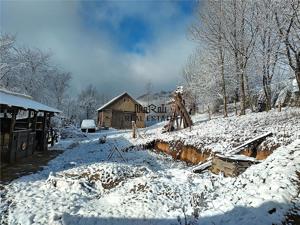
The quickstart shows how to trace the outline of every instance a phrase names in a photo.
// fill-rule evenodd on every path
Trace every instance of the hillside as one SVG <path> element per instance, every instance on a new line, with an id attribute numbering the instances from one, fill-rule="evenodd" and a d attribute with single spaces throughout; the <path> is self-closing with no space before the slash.
<path id="1" fill-rule="evenodd" d="M 146 106 L 150 103 L 151 104 L 155 104 L 159 105 L 163 103 L 164 104 L 169 101 L 170 97 L 171 99 L 172 92 L 170 91 L 160 91 L 160 92 L 148 94 L 144 94 L 138 97 L 137 99 L 141 104 Z"/>
<path id="2" fill-rule="evenodd" d="M 300 199 L 297 173 L 300 169 L 300 153 L 299 126 L 300 110 L 296 108 L 285 108 L 282 112 L 272 111 L 268 113 L 252 113 L 240 117 L 232 116 L 228 118 L 216 117 L 209 121 L 204 113 L 193 117 L 195 124 L 191 131 L 187 129 L 170 133 L 161 134 L 163 123 L 138 131 L 142 137 L 134 140 L 131 136 L 131 131 L 120 131 L 114 130 L 90 134 L 85 137 L 73 135 L 72 138 L 62 140 L 54 147 L 66 150 L 63 154 L 54 159 L 40 172 L 22 177 L 3 187 L 1 191 L 1 213 L 3 221 L 8 224 L 80 224 L 84 225 L 97 224 L 138 224 L 232 224 L 255 225 L 281 224 L 287 213 L 299 213 Z M 196 146 L 200 151 L 204 149 L 224 154 L 237 145 L 267 131 L 273 131 L 273 136 L 266 139 L 262 145 L 265 146 L 277 144 L 275 149 L 270 149 L 270 155 L 251 166 L 243 173 L 235 177 L 225 177 L 221 174 L 217 175 L 209 171 L 193 174 L 191 165 L 152 149 L 146 144 L 155 140 L 170 142 L 181 140 L 184 144 Z M 122 158 L 116 151 L 110 159 L 109 156 L 114 145 L 121 150 Z M 104 135 L 108 136 L 105 144 L 99 144 L 98 139 Z"/>

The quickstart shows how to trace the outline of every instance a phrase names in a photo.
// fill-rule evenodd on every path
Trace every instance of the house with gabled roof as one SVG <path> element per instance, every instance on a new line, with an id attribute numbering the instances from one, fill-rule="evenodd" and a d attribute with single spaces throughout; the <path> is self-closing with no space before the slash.
<path id="1" fill-rule="evenodd" d="M 137 128 L 141 128 L 145 127 L 145 114 L 143 110 L 139 110 L 142 108 L 142 105 L 129 95 L 129 94 L 125 92 L 112 99 L 108 102 L 99 108 L 98 109 L 98 117 L 97 121 L 98 127 L 110 127 L 118 129 L 132 129 L 132 121 L 135 121 Z"/>

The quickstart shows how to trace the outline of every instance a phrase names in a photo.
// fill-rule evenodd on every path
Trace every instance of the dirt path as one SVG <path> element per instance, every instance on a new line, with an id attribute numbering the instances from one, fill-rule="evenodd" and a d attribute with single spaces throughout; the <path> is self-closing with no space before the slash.
<path id="1" fill-rule="evenodd" d="M 49 161 L 56 157 L 64 151 L 60 150 L 49 150 L 51 151 L 41 152 L 37 152 L 30 156 L 23 159 L 18 162 L 11 164 L 9 164 L 1 165 L 0 178 L 0 184 L 7 184 L 13 180 L 22 176 L 34 173 L 44 168 L 42 167 L 47 165 Z"/>

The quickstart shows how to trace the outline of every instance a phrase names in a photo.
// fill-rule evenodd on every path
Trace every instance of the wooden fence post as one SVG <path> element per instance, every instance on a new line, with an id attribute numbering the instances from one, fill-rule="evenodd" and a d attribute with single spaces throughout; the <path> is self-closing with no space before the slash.
<path id="1" fill-rule="evenodd" d="M 280 113 L 281 111 L 281 107 L 282 109 L 281 103 L 280 101 L 278 109 Z"/>
<path id="2" fill-rule="evenodd" d="M 236 117 L 238 114 L 237 105 L 236 100 L 234 100 L 235 112 Z"/>
<path id="3" fill-rule="evenodd" d="M 136 138 L 136 130 L 135 121 L 132 121 L 132 133 L 133 131 L 132 136 L 134 138 Z"/>

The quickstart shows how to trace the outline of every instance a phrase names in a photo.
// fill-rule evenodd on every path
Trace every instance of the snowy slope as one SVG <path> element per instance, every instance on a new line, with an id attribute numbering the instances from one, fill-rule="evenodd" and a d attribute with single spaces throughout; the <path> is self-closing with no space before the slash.
<path id="1" fill-rule="evenodd" d="M 150 129 L 146 130 L 147 138 L 136 141 L 130 138 L 130 132 L 118 131 L 90 134 L 85 138 L 76 139 L 75 147 L 67 149 L 63 154 L 51 161 L 43 171 L 18 179 L 6 186 L 1 192 L 1 213 L 3 221 L 9 224 L 69 224 L 92 225 L 127 224 L 215 224 L 258 225 L 279 224 L 288 210 L 296 205 L 300 208 L 300 200 L 296 171 L 300 171 L 300 141 L 294 132 L 299 130 L 299 123 L 292 118 L 297 117 L 296 111 L 289 109 L 287 113 L 254 114 L 238 118 L 234 117 L 226 119 L 218 118 L 208 122 L 198 122 L 191 132 L 179 131 L 180 135 L 171 134 L 166 137 L 172 139 L 187 137 L 204 137 L 223 137 L 235 136 L 246 131 L 250 123 L 256 122 L 257 134 L 270 128 L 279 129 L 283 123 L 290 127 L 289 134 L 282 138 L 277 134 L 274 138 L 284 144 L 261 163 L 250 167 L 240 176 L 233 178 L 226 178 L 209 173 L 195 174 L 191 172 L 185 163 L 176 161 L 167 156 L 139 148 L 135 148 L 122 154 L 126 162 L 116 154 L 109 160 L 107 158 L 113 145 L 123 148 L 155 138 L 166 136 L 159 134 L 161 126 L 157 125 Z M 107 142 L 103 144 L 98 144 L 98 138 L 103 135 L 107 135 Z M 271 118 L 270 124 L 266 123 L 267 114 L 277 118 Z M 221 136 L 224 126 L 229 129 L 225 136 Z M 234 123 L 237 131 L 232 128 Z"/>
<path id="2" fill-rule="evenodd" d="M 224 153 L 233 149 L 249 140 L 268 132 L 273 132 L 274 136 L 267 139 L 267 140 L 264 144 L 269 145 L 273 145 L 277 143 L 281 145 L 287 145 L 297 138 L 300 134 L 300 127 L 299 123 L 300 115 L 300 108 L 285 108 L 280 112 L 273 110 L 269 112 L 253 113 L 238 117 L 234 116 L 231 116 L 227 118 L 217 117 L 209 121 L 206 114 L 196 115 L 193 119 L 195 125 L 193 126 L 191 131 L 187 128 L 183 130 L 162 134 L 160 129 L 157 127 L 146 128 L 144 131 L 140 131 L 146 138 L 143 139 L 131 140 L 134 144 L 143 144 L 158 139 L 171 142 L 180 141 L 186 145 L 191 145 L 203 150 L 209 150 Z M 129 133 L 127 139 L 131 138 Z"/>

